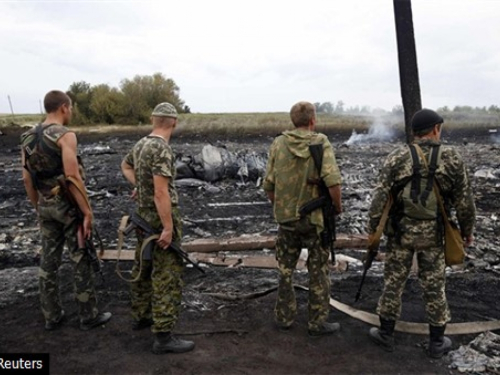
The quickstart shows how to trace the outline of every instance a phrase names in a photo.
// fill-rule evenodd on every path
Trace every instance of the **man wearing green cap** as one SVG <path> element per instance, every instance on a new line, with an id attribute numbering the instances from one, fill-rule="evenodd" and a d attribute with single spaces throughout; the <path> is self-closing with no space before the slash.
<path id="1" fill-rule="evenodd" d="M 194 342 L 179 339 L 171 334 L 180 313 L 183 281 L 182 280 L 183 262 L 181 257 L 174 252 L 167 249 L 172 242 L 181 242 L 182 224 L 178 209 L 178 197 L 174 184 L 175 174 L 174 157 L 169 141 L 177 123 L 177 111 L 172 104 L 165 102 L 159 104 L 154 108 L 151 118 L 153 129 L 149 135 L 139 140 L 122 161 L 121 168 L 126 179 L 135 187 L 137 203 L 136 213 L 161 233 L 152 250 L 152 259 L 140 261 L 140 251 L 144 237 L 138 233 L 138 241 L 132 275 L 133 280 L 139 275 L 139 279 L 131 284 L 132 312 L 133 321 L 132 328 L 136 330 L 149 327 L 155 335 L 153 350 L 154 354 L 187 352 L 194 348 Z"/>
<path id="2" fill-rule="evenodd" d="M 461 157 L 454 148 L 440 144 L 443 119 L 440 115 L 430 109 L 422 109 L 413 116 L 411 124 L 415 139 L 414 144 L 401 146 L 389 154 L 382 167 L 369 212 L 368 234 L 370 239 L 374 234 L 390 195 L 394 201 L 385 230 L 387 238 L 387 253 L 384 272 L 384 290 L 379 302 L 377 310 L 380 320 L 380 328 L 371 328 L 370 338 L 387 351 L 394 351 L 394 339 L 393 335 L 395 324 L 401 313 L 401 296 L 410 271 L 414 254 L 416 254 L 419 269 L 418 274 L 422 289 L 430 335 L 428 354 L 433 358 L 440 358 L 451 349 L 451 340 L 443 334 L 450 319 L 450 314 L 445 293 L 445 262 L 443 240 L 443 224 L 438 202 L 433 191 L 433 179 L 437 182 L 446 210 L 449 214 L 451 208 L 455 209 L 458 223 L 466 246 L 472 245 L 475 220 L 475 206 L 467 169 Z M 425 161 L 418 154 L 418 146 L 422 151 Z M 419 162 L 420 169 L 414 160 Z"/>

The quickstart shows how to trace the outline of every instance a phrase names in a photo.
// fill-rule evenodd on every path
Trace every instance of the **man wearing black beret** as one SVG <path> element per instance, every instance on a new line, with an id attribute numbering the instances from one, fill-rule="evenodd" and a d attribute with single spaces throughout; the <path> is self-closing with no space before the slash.
<path id="1" fill-rule="evenodd" d="M 401 313 L 401 296 L 410 271 L 415 253 L 419 268 L 418 275 L 422 288 L 430 335 L 428 354 L 433 358 L 440 358 L 451 349 L 451 340 L 444 335 L 446 324 L 451 320 L 445 292 L 445 262 L 443 238 L 443 219 L 440 211 L 439 200 L 433 188 L 435 181 L 439 187 L 439 194 L 448 213 L 454 208 L 463 239 L 466 246 L 472 245 L 475 220 L 475 206 L 471 187 L 466 167 L 461 157 L 455 149 L 449 146 L 441 145 L 440 140 L 443 123 L 443 118 L 433 110 L 423 109 L 414 114 L 411 124 L 415 139 L 413 144 L 401 146 L 389 154 L 382 167 L 369 212 L 368 232 L 370 241 L 374 236 L 386 204 L 390 197 L 394 201 L 384 233 L 387 237 L 387 251 L 384 272 L 384 291 L 379 301 L 377 310 L 380 320 L 380 328 L 371 328 L 370 338 L 388 352 L 394 350 L 394 333 L 395 324 Z"/>

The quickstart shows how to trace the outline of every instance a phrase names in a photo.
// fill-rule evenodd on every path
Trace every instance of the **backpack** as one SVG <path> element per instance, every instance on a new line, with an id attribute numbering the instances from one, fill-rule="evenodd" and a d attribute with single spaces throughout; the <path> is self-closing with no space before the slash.
<path id="1" fill-rule="evenodd" d="M 421 172 L 422 166 L 420 163 L 416 148 L 418 145 L 411 144 L 409 146 L 412 162 L 413 173 L 402 189 L 399 198 L 402 205 L 404 216 L 418 220 L 433 220 L 437 219 L 438 215 L 439 204 L 433 187 L 435 177 L 435 173 L 439 164 L 441 157 L 441 150 L 439 145 L 431 147 L 428 164 L 428 172 L 427 177 L 423 177 Z"/>

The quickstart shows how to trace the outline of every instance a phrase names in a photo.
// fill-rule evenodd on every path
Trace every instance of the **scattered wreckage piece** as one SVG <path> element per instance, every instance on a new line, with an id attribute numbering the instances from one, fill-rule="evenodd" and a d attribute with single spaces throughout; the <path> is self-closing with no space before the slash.
<path id="1" fill-rule="evenodd" d="M 462 373 L 466 372 L 471 373 L 480 373 L 484 372 L 493 373 L 500 373 L 500 336 L 492 332 L 485 332 L 476 337 L 476 338 L 467 345 L 462 345 L 456 350 L 450 352 L 449 357 L 451 361 L 450 367 L 456 369 Z"/>

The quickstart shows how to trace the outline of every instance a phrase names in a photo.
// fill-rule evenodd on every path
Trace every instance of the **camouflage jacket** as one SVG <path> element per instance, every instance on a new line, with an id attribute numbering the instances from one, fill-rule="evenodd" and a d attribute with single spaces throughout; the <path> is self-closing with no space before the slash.
<path id="1" fill-rule="evenodd" d="M 468 236 L 472 234 L 475 223 L 475 207 L 472 190 L 466 167 L 461 157 L 455 149 L 449 146 L 441 145 L 441 160 L 437 168 L 435 177 L 440 187 L 441 195 L 443 197 L 446 210 L 450 213 L 451 207 L 455 209 L 458 222 L 463 236 Z M 408 146 L 404 145 L 391 152 L 385 161 L 381 170 L 378 183 L 375 188 L 369 214 L 368 233 L 374 233 L 375 231 L 392 188 L 400 182 L 412 175 L 412 159 Z M 436 233 L 436 220 L 415 220 L 402 216 L 398 216 L 399 222 L 399 231 L 403 233 L 413 233 L 417 235 L 424 233 Z M 419 139 L 414 142 L 419 144 L 428 161 L 431 146 L 440 144 L 438 141 Z M 399 203 L 395 201 L 395 208 L 391 210 L 391 221 L 396 216 L 401 214 L 397 209 Z M 422 176 L 427 177 L 427 170 L 422 166 Z"/>
<path id="2" fill-rule="evenodd" d="M 20 138 L 21 148 L 25 151 L 26 165 L 29 171 L 38 175 L 35 181 L 37 190 L 42 194 L 48 196 L 52 188 L 58 185 L 57 179 L 64 174 L 62 167 L 62 160 L 61 151 L 57 143 L 60 138 L 65 134 L 70 131 L 67 127 L 57 124 L 52 125 L 43 125 L 43 141 L 44 147 L 50 148 L 51 152 L 35 151 L 30 158 L 25 149 L 36 137 L 37 126 L 22 134 Z M 58 170 L 62 173 L 55 174 Z M 43 176 L 45 174 L 48 176 Z"/>
<path id="3" fill-rule="evenodd" d="M 274 193 L 275 198 L 273 210 L 276 221 L 280 224 L 300 220 L 299 209 L 302 205 L 319 196 L 319 190 L 317 185 L 308 183 L 308 179 L 318 179 L 318 174 L 308 147 L 312 144 L 323 144 L 323 159 L 321 177 L 328 187 L 341 184 L 341 177 L 332 146 L 325 135 L 300 129 L 294 129 L 283 133 L 275 139 L 270 148 L 269 157 L 263 185 L 263 189 Z M 319 233 L 323 228 L 323 217 L 322 212 L 319 208 L 310 214 L 310 222 L 317 227 Z"/>
<path id="4" fill-rule="evenodd" d="M 153 176 L 155 175 L 169 178 L 169 192 L 172 208 L 178 207 L 178 196 L 174 185 L 175 173 L 174 159 L 172 150 L 170 146 L 163 138 L 156 136 L 148 135 L 137 142 L 130 152 L 125 156 L 124 161 L 129 165 L 133 166 L 136 180 L 137 196 L 137 213 L 155 227 L 160 226 L 161 222 L 154 201 L 154 187 Z"/>

